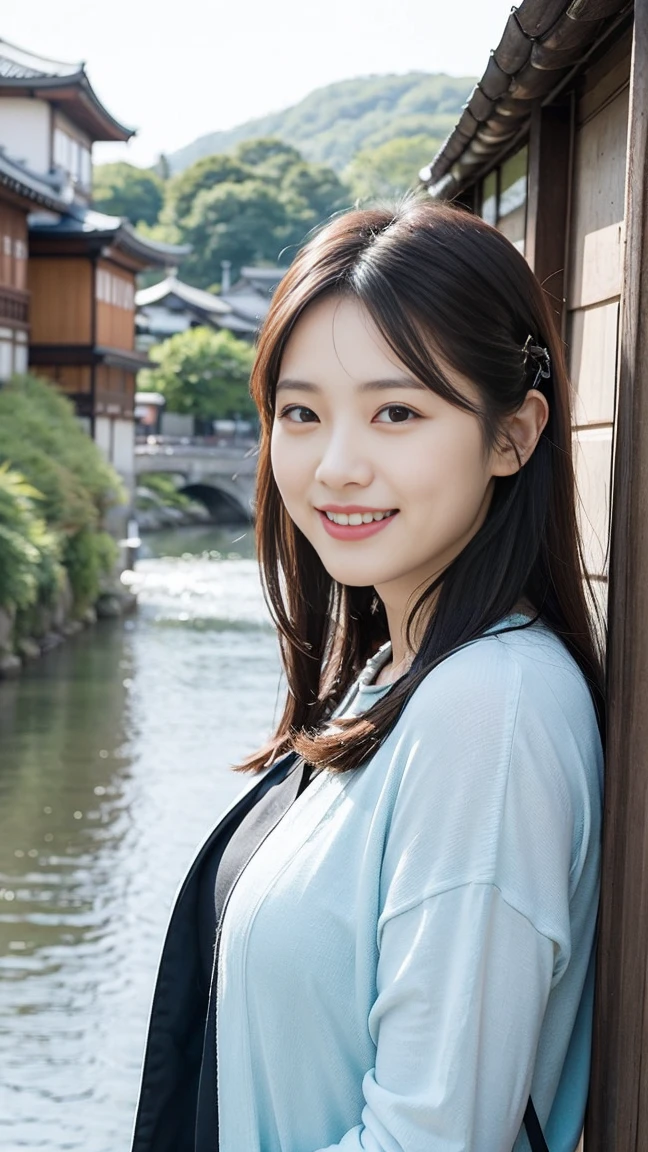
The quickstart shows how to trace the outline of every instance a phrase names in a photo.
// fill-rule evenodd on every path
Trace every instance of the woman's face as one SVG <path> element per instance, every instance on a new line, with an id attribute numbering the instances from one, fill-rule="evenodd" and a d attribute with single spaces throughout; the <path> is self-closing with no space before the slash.
<path id="1" fill-rule="evenodd" d="M 486 516 L 493 489 L 493 476 L 513 469 L 485 450 L 480 425 L 475 415 L 452 405 L 419 383 L 394 355 L 362 304 L 352 297 L 338 296 L 315 301 L 301 316 L 290 337 L 280 366 L 271 449 L 274 476 L 289 515 L 316 550 L 325 568 L 336 581 L 349 586 L 374 586 L 386 605 L 405 604 L 415 591 L 445 568 L 478 530 Z M 472 401 L 479 399 L 476 389 L 456 374 L 448 373 L 453 384 Z"/>

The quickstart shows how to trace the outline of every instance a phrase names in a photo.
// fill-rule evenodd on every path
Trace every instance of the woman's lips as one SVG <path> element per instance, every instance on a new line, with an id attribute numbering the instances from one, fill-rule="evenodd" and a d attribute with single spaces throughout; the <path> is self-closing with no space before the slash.
<path id="1" fill-rule="evenodd" d="M 384 516 L 382 520 L 356 525 L 344 525 L 336 523 L 328 518 L 325 511 L 318 509 L 318 514 L 325 529 L 329 535 L 336 539 L 341 540 L 351 541 L 364 539 L 381 531 L 395 519 L 398 514 L 397 510 Z"/>

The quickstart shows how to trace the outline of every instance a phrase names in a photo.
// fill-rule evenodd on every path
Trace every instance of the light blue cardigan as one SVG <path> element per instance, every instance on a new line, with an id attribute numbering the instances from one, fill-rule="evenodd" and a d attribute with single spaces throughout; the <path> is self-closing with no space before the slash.
<path id="1" fill-rule="evenodd" d="M 395 728 L 362 770 L 317 776 L 261 846 L 234 889 L 224 920 L 219 959 L 217 1015 L 219 1152 L 511 1152 L 529 1148 L 521 1121 L 530 1089 L 551 1152 L 574 1152 L 582 1127 L 589 1071 L 593 984 L 593 946 L 599 889 L 602 753 L 593 706 L 584 677 L 562 643 L 542 624 L 524 630 L 486 636 L 444 661 L 418 688 Z M 362 685 L 352 710 L 362 710 L 384 689 Z M 500 627 L 523 621 L 511 616 Z"/>

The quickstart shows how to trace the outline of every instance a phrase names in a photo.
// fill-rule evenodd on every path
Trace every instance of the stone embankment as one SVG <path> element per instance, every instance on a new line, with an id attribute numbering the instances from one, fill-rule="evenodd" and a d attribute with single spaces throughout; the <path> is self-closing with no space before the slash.
<path id="1" fill-rule="evenodd" d="M 72 615 L 73 600 L 69 582 L 65 584 L 55 604 L 49 608 L 39 607 L 35 610 L 30 635 L 17 637 L 15 626 L 15 610 L 0 608 L 0 679 L 18 676 L 25 666 L 89 626 L 95 625 L 98 619 L 118 617 L 132 612 L 136 606 L 136 596 L 113 580 L 106 583 L 94 605 L 85 609 L 80 615 Z"/>

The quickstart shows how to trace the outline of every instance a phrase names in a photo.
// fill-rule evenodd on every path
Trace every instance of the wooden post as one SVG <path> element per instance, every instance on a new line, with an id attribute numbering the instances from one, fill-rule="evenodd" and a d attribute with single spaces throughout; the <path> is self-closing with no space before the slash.
<path id="1" fill-rule="evenodd" d="M 571 96 L 554 105 L 542 107 L 538 104 L 533 108 L 529 138 L 529 164 L 525 256 L 545 290 L 560 333 L 562 328 L 566 276 L 565 271 L 569 208 L 570 165 L 572 128 L 571 123 Z"/>
<path id="2" fill-rule="evenodd" d="M 639 0 L 636 4 L 631 80 L 626 199 L 626 240 L 622 308 L 611 543 L 608 666 L 609 724 L 604 826 L 603 873 L 591 1084 L 585 1131 L 585 1152 L 646 1152 L 648 1143 L 648 529 L 648 0 Z"/>

